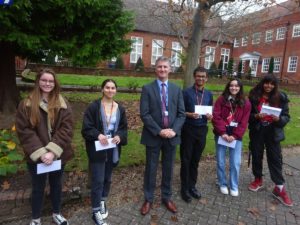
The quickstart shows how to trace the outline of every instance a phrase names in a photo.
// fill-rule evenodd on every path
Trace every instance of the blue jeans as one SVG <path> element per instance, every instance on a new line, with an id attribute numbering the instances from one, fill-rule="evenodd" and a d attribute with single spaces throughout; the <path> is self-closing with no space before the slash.
<path id="1" fill-rule="evenodd" d="M 238 140 L 237 139 L 235 148 L 231 148 L 221 145 L 217 144 L 218 138 L 218 137 L 215 138 L 216 142 L 216 149 L 217 165 L 217 169 L 218 183 L 220 187 L 225 186 L 227 186 L 226 169 L 226 150 L 229 149 L 229 157 L 230 173 L 229 171 L 230 177 L 229 176 L 230 181 L 230 189 L 234 191 L 238 191 L 239 176 L 241 161 L 241 159 L 242 141 Z"/>
<path id="2" fill-rule="evenodd" d="M 61 207 L 62 180 L 63 173 L 64 169 L 64 167 L 62 164 L 62 169 L 60 170 L 42 174 L 37 174 L 37 164 L 32 164 L 28 163 L 27 166 L 32 178 L 32 197 L 31 201 L 32 213 L 32 219 L 36 219 L 41 217 L 42 206 L 43 204 L 44 194 L 46 183 L 47 178 L 49 179 L 50 193 L 50 198 L 51 200 L 53 213 L 60 213 Z"/>

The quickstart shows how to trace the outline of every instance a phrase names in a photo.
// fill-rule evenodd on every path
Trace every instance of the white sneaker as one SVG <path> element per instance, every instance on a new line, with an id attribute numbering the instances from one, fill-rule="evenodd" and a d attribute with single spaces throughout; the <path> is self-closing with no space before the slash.
<path id="1" fill-rule="evenodd" d="M 92 218 L 95 224 L 96 225 L 107 225 L 106 221 L 105 223 L 102 217 L 102 215 L 100 211 L 97 212 L 95 212 L 92 214 Z"/>
<path id="2" fill-rule="evenodd" d="M 100 204 L 100 212 L 102 216 L 103 219 L 106 219 L 108 216 L 108 212 L 105 201 L 101 201 Z"/>
<path id="3" fill-rule="evenodd" d="M 68 221 L 60 214 L 55 214 L 54 212 L 52 216 L 54 222 L 58 225 L 69 225 Z"/>
<path id="4" fill-rule="evenodd" d="M 221 193 L 227 195 L 228 195 L 228 188 L 225 186 L 221 186 L 220 189 Z"/>
<path id="5" fill-rule="evenodd" d="M 237 191 L 231 190 L 230 191 L 230 195 L 234 197 L 237 197 L 239 194 L 238 189 Z"/>
<path id="6" fill-rule="evenodd" d="M 41 225 L 41 219 L 40 218 L 38 219 L 32 219 L 29 225 Z"/>

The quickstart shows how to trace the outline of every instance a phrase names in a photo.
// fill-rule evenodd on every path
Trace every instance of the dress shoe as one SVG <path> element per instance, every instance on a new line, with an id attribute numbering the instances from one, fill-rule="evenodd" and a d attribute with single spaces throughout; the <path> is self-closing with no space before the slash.
<path id="1" fill-rule="evenodd" d="M 181 196 L 184 201 L 188 203 L 190 203 L 192 200 L 192 198 L 188 191 L 181 191 Z"/>
<path id="2" fill-rule="evenodd" d="M 174 202 L 170 200 L 165 200 L 167 201 L 163 201 L 163 203 L 166 207 L 167 209 L 173 213 L 177 213 L 177 208 Z"/>
<path id="3" fill-rule="evenodd" d="M 201 197 L 201 193 L 195 188 L 193 188 L 189 190 L 190 195 L 194 198 L 196 199 L 200 199 Z"/>
<path id="4" fill-rule="evenodd" d="M 151 206 L 151 203 L 147 201 L 145 201 L 142 206 L 140 212 L 141 210 L 141 214 L 144 215 L 148 214 L 150 210 Z"/>

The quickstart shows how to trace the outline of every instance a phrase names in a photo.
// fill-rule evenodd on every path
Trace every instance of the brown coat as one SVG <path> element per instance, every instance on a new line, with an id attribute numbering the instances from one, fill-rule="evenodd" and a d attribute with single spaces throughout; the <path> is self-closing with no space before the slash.
<path id="1" fill-rule="evenodd" d="M 73 150 L 71 144 L 73 133 L 73 126 L 72 111 L 70 106 L 66 100 L 65 101 L 61 95 L 60 100 L 61 107 L 58 114 L 57 118 L 53 127 L 48 126 L 50 123 L 48 119 L 47 107 L 41 102 L 40 105 L 40 116 L 41 114 L 40 122 L 36 127 L 32 127 L 30 123 L 29 116 L 28 117 L 31 103 L 29 99 L 26 99 L 21 102 L 18 107 L 16 117 L 16 128 L 19 139 L 24 151 L 27 162 L 32 163 L 36 163 L 40 162 L 40 157 L 45 153 L 49 151 L 53 152 L 57 158 L 61 159 L 63 164 L 64 164 L 73 157 Z"/>

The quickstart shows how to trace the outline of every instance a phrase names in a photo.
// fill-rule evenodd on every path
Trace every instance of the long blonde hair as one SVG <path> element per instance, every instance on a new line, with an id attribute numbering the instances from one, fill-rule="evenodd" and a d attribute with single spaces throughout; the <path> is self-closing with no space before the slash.
<path id="1" fill-rule="evenodd" d="M 40 103 L 42 99 L 42 92 L 40 88 L 39 83 L 41 76 L 45 73 L 49 73 L 53 76 L 54 80 L 54 86 L 53 90 L 49 93 L 48 100 L 48 117 L 50 121 L 52 126 L 53 126 L 59 111 L 60 105 L 59 94 L 60 96 L 60 86 L 57 80 L 55 72 L 51 69 L 46 68 L 39 71 L 39 72 L 36 76 L 34 88 L 30 94 L 27 100 L 30 104 L 30 108 L 29 112 L 30 122 L 33 127 L 36 127 L 40 122 Z M 25 104 L 25 108 L 26 106 L 28 104 Z"/>

